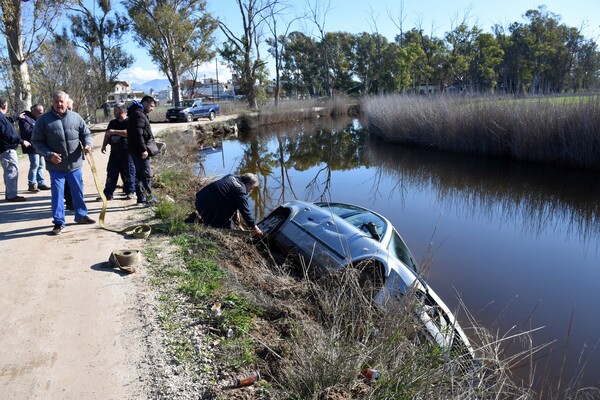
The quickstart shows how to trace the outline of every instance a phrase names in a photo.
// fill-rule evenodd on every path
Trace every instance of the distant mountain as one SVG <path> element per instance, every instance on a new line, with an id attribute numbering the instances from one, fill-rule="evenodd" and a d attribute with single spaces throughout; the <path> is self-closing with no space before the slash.
<path id="1" fill-rule="evenodd" d="M 158 91 L 169 88 L 171 86 L 168 79 L 156 79 L 143 83 L 137 83 L 131 82 L 131 86 L 133 90 L 142 90 L 146 93 L 150 93 L 150 89 L 153 89 L 154 91 Z"/>

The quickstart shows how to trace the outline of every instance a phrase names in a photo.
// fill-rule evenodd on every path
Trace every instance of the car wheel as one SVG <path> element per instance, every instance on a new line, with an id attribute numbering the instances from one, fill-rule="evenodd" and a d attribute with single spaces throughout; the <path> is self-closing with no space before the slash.
<path id="1" fill-rule="evenodd" d="M 280 228 L 287 218 L 287 213 L 283 210 L 276 210 L 264 219 L 257 224 L 257 225 L 261 230 L 267 237 L 272 237 Z"/>
<path id="2" fill-rule="evenodd" d="M 188 113 L 186 117 L 187 122 L 192 122 L 193 120 L 193 115 L 190 113 Z"/>
<path id="3" fill-rule="evenodd" d="M 358 269 L 359 274 L 358 277 L 358 283 L 365 297 L 371 299 L 381 290 L 384 285 L 385 275 L 384 267 L 379 262 L 372 260 L 367 260 L 359 262 L 355 267 Z"/>
<path id="4" fill-rule="evenodd" d="M 210 121 L 211 119 L 211 121 L 215 119 L 215 113 L 214 111 L 210 111 L 209 115 L 208 117 Z"/>

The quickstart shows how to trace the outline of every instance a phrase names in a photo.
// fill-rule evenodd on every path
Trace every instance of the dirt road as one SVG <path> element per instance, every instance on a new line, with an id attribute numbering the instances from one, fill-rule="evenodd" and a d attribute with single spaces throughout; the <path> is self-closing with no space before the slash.
<path id="1" fill-rule="evenodd" d="M 145 340 L 146 333 L 137 294 L 144 276 L 144 269 L 129 275 L 103 265 L 113 250 L 142 249 L 144 239 L 129 239 L 120 234 L 103 230 L 97 225 L 75 225 L 72 211 L 67 211 L 67 226 L 60 236 L 48 236 L 52 227 L 50 207 L 50 191 L 26 192 L 29 160 L 23 156 L 20 160 L 19 193 L 28 199 L 22 203 L 8 203 L 4 201 L 5 182 L 0 183 L 0 301 L 0 399 L 138 399 L 148 397 L 150 383 L 145 370 L 147 346 Z M 107 224 L 122 227 L 147 218 L 151 212 L 136 205 L 134 201 L 118 196 L 108 204 Z M 95 201 L 97 193 L 89 165 L 85 161 L 83 171 L 86 203 L 91 217 L 97 221 L 102 203 Z M 108 155 L 100 152 L 102 134 L 95 134 L 93 152 L 102 185 L 105 181 Z M 155 132 L 174 127 L 185 129 L 189 124 L 157 124 L 152 126 Z"/>

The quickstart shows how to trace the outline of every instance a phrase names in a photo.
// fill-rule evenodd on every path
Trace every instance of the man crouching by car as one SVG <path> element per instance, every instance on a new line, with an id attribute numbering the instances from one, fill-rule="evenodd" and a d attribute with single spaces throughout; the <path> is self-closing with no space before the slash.
<path id="1" fill-rule="evenodd" d="M 209 184 L 196 193 L 195 207 L 204 224 L 218 228 L 225 228 L 232 229 L 234 224 L 234 220 L 239 218 L 238 211 L 248 226 L 251 227 L 254 235 L 262 235 L 262 232 L 255 222 L 248 205 L 248 196 L 258 185 L 258 179 L 256 175 L 251 173 L 247 173 L 240 176 L 235 176 L 230 174 L 225 176 L 220 179 Z"/>

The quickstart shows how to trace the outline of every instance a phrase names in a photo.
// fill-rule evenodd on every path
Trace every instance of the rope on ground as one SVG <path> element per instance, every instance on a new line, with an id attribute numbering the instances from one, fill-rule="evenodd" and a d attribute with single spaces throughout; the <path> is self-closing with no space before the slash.
<path id="1" fill-rule="evenodd" d="M 105 224 L 105 219 L 107 204 L 107 200 L 102 189 L 102 187 L 98 177 L 97 170 L 92 152 L 91 151 L 85 156 L 91 168 L 96 188 L 100 197 L 102 200 L 102 207 L 99 218 L 99 223 L 102 229 L 118 233 L 122 233 L 137 238 L 147 238 L 151 232 L 151 227 L 146 224 L 133 225 L 120 229 L 110 227 Z"/>

